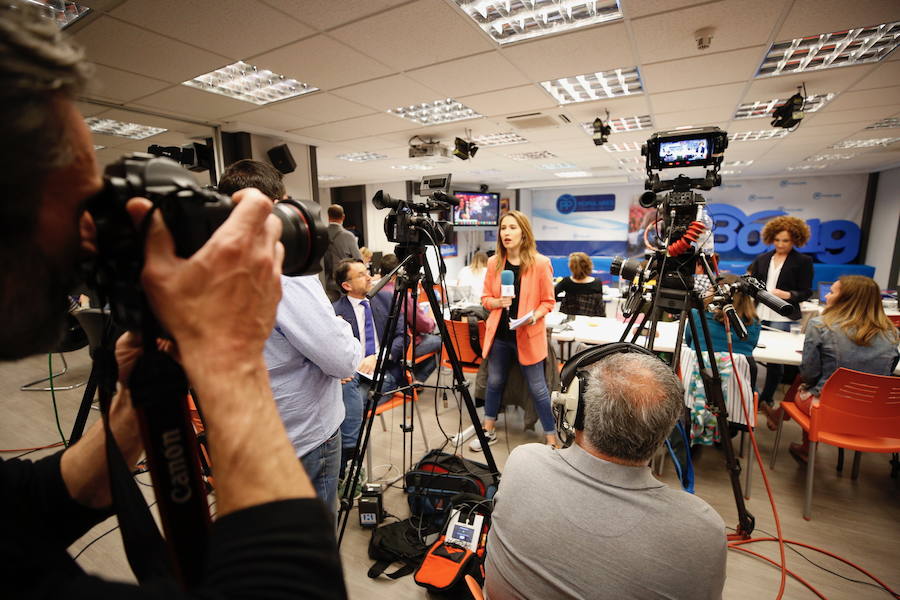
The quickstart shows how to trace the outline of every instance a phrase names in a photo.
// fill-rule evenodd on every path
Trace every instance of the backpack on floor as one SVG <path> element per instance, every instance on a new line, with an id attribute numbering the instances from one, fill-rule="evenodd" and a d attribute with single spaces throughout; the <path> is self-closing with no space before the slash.
<path id="1" fill-rule="evenodd" d="M 370 558 L 376 561 L 369 569 L 367 576 L 374 579 L 381 575 L 393 563 L 402 563 L 401 567 L 392 573 L 385 575 L 391 579 L 396 579 L 414 572 L 422 560 L 429 547 L 428 539 L 441 531 L 430 526 L 420 518 L 409 518 L 401 521 L 380 526 L 373 530 L 369 545 L 368 552 Z"/>
<path id="2" fill-rule="evenodd" d="M 412 515 L 423 518 L 438 529 L 442 528 L 445 522 L 451 498 L 459 494 L 471 494 L 488 499 L 492 498 L 497 489 L 487 465 L 437 450 L 431 450 L 405 476 L 405 490 Z"/>

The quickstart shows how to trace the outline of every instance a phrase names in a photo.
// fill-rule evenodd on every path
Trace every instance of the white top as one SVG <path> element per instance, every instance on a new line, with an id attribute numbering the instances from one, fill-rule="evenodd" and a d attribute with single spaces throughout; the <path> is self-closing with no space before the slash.
<path id="1" fill-rule="evenodd" d="M 357 329 L 364 356 L 365 358 L 365 310 L 361 303 L 366 298 L 355 298 L 348 295 L 347 297 L 354 309 L 357 322 Z M 377 355 L 379 350 L 379 343 L 377 330 L 373 319 L 372 326 L 375 333 L 375 355 Z M 372 310 L 371 300 L 368 300 L 370 308 Z"/>
<path id="2" fill-rule="evenodd" d="M 483 287 L 487 269 L 483 268 L 478 272 L 474 271 L 471 266 L 466 266 L 461 269 L 458 276 L 458 285 L 469 287 L 470 291 L 469 300 L 480 304 L 481 297 L 483 292 Z"/>
<path id="3" fill-rule="evenodd" d="M 766 283 L 766 290 L 771 293 L 776 289 L 779 276 L 786 259 L 777 264 L 775 260 L 776 254 L 774 254 L 770 260 Z M 757 315 L 761 321 L 784 322 L 789 322 L 793 320 L 780 315 L 762 303 L 757 304 Z"/>

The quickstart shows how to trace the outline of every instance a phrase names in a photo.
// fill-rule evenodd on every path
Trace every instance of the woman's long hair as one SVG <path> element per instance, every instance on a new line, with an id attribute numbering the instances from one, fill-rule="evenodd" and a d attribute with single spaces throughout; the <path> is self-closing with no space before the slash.
<path id="1" fill-rule="evenodd" d="M 733 296 L 733 305 L 736 312 L 745 325 L 752 325 L 758 318 L 753 299 L 749 296 L 737 290 Z M 739 278 L 735 275 L 729 273 L 722 276 L 723 283 L 727 285 L 737 282 Z M 714 315 L 715 319 L 720 322 L 724 322 L 724 314 L 722 310 L 717 310 Z"/>
<path id="2" fill-rule="evenodd" d="M 469 266 L 473 272 L 480 272 L 486 269 L 488 258 L 487 254 L 479 251 L 474 254 L 472 258 L 472 261 Z"/>
<path id="3" fill-rule="evenodd" d="M 872 339 L 882 333 L 888 336 L 892 340 L 897 341 L 897 330 L 885 313 L 882 305 L 879 287 L 873 279 L 858 275 L 846 275 L 839 278 L 840 292 L 832 305 L 825 307 L 822 317 L 826 327 L 839 326 L 854 343 L 860 346 L 868 346 Z"/>
<path id="4" fill-rule="evenodd" d="M 517 210 L 510 210 L 507 214 L 503 215 L 498 223 L 497 238 L 497 247 L 496 254 L 498 258 L 496 265 L 496 271 L 502 271 L 505 265 L 507 258 L 507 252 L 502 242 L 502 237 L 500 231 L 500 227 L 504 219 L 510 217 L 514 218 L 522 232 L 522 236 L 519 249 L 519 255 L 521 260 L 522 274 L 526 271 L 533 265 L 538 254 L 534 235 L 528 219 L 523 213 Z"/>

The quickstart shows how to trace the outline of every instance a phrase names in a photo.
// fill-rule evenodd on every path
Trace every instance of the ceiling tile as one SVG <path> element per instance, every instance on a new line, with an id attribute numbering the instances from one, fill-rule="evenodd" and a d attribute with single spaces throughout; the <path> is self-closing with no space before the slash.
<path id="1" fill-rule="evenodd" d="M 627 18 L 634 19 L 638 17 L 664 12 L 668 12 L 694 5 L 707 3 L 707 0 L 619 0 L 619 4 Z"/>
<path id="2" fill-rule="evenodd" d="M 270 129 L 284 131 L 306 127 L 316 124 L 317 121 L 300 116 L 278 111 L 273 108 L 261 108 L 263 109 L 254 110 L 237 114 L 229 115 L 226 121 L 237 123 L 245 123 Z"/>
<path id="3" fill-rule="evenodd" d="M 900 80 L 900 61 L 888 61 L 878 65 L 867 75 L 861 80 L 850 88 L 852 91 L 892 86 L 897 85 Z"/>
<path id="4" fill-rule="evenodd" d="M 890 105 L 895 106 L 900 105 L 900 86 L 874 89 L 859 91 L 849 91 L 842 94 L 835 99 L 829 104 L 829 108 L 836 111 L 840 110 L 857 109 L 879 106 L 886 106 Z"/>
<path id="5" fill-rule="evenodd" d="M 557 102 L 538 85 L 528 85 L 504 90 L 454 98 L 485 116 L 507 114 L 517 114 L 555 107 Z"/>
<path id="6" fill-rule="evenodd" d="M 495 44 L 465 16 L 444 2 L 436 2 L 432 0 L 421 0 L 404 6 L 390 10 L 334 30 L 330 34 L 350 46 L 398 70 L 407 70 L 493 49 Z"/>
<path id="7" fill-rule="evenodd" d="M 115 17 L 145 28 L 237 60 L 246 58 L 313 34 L 316 30 L 287 18 L 280 12 L 255 0 L 155 0 L 148 2 L 141 0 L 132 0 L 109 13 Z M 173 19 L 172 14 L 177 14 L 179 18 Z"/>
<path id="8" fill-rule="evenodd" d="M 632 51 L 626 28 L 623 22 L 590 27 L 563 34 L 527 41 L 502 49 L 501 53 L 524 73 L 535 81 L 549 80 L 619 68 L 632 68 L 638 63 Z"/>
<path id="9" fill-rule="evenodd" d="M 643 66 L 642 75 L 645 90 L 655 93 L 696 88 L 729 83 L 744 82 L 754 75 L 759 66 L 765 47 L 756 47 L 666 62 Z"/>
<path id="10" fill-rule="evenodd" d="M 256 105 L 254 104 L 180 85 L 141 99 L 137 104 L 162 110 L 162 111 L 188 115 L 203 118 L 217 119 L 223 116 L 241 112 Z"/>
<path id="11" fill-rule="evenodd" d="M 688 126 L 711 126 L 721 121 L 728 120 L 733 113 L 733 109 L 729 108 L 721 108 L 715 109 L 709 108 L 654 115 L 654 122 L 657 129 L 673 129 L 677 127 Z"/>
<path id="12" fill-rule="evenodd" d="M 315 137 L 334 142 L 344 141 L 364 137 L 406 130 L 410 129 L 410 123 L 393 115 L 383 113 L 339 121 L 297 130 L 293 133 Z"/>
<path id="13" fill-rule="evenodd" d="M 123 102 L 127 102 L 172 86 L 172 83 L 141 76 L 101 65 L 93 64 L 94 76 L 91 80 L 87 91 L 87 95 L 94 98 Z"/>
<path id="14" fill-rule="evenodd" d="M 744 0 L 725 0 L 632 21 L 632 30 L 638 49 L 640 63 L 644 65 L 676 59 L 767 44 L 770 36 L 784 5 L 780 0 L 772 0 L 748 2 Z M 699 50 L 694 32 L 702 27 L 714 28 L 710 47 L 705 50 Z"/>
<path id="15" fill-rule="evenodd" d="M 80 113 L 83 117 L 96 116 L 111 109 L 107 106 L 95 104 L 85 101 L 79 101 L 75 103 Z"/>
<path id="16" fill-rule="evenodd" d="M 216 69 L 228 63 L 227 58 L 173 40 L 103 15 L 73 36 L 75 40 L 85 48 L 89 59 L 99 64 L 141 74 L 173 83 L 180 83 L 200 74 Z"/>
<path id="17" fill-rule="evenodd" d="M 806 116 L 801 127 L 827 125 L 847 123 L 862 123 L 864 127 L 872 124 L 882 119 L 892 116 L 899 108 L 895 105 L 888 105 L 879 107 L 869 107 L 865 111 L 855 110 L 847 110 L 835 111 L 827 107 L 815 113 Z M 879 131 L 888 131 L 884 129 Z"/>
<path id="18" fill-rule="evenodd" d="M 559 111 L 564 113 L 574 121 L 578 122 L 592 120 L 598 116 L 606 118 L 605 111 L 609 110 L 611 118 L 617 118 L 649 114 L 649 106 L 646 94 L 632 95 L 589 102 L 570 104 L 560 107 Z"/>
<path id="19" fill-rule="evenodd" d="M 321 89 L 329 89 L 380 77 L 389 74 L 391 70 L 370 57 L 344 45 L 324 35 L 318 35 L 252 58 L 254 62 L 280 74 L 298 79 Z"/>
<path id="20" fill-rule="evenodd" d="M 189 136 L 197 135 L 200 136 L 206 136 L 212 133 L 211 127 L 200 124 L 191 123 L 172 118 L 161 117 L 127 110 L 128 109 L 113 109 L 102 114 L 103 118 L 115 119 L 120 121 L 136 123 L 148 126 L 164 128 L 170 131 L 179 132 Z M 155 136 L 146 139 L 153 140 Z"/>
<path id="21" fill-rule="evenodd" d="M 278 103 L 274 108 L 279 111 L 322 123 L 371 114 L 373 110 L 369 108 L 330 94 L 321 92 L 312 94 L 293 100 Z"/>
<path id="22" fill-rule="evenodd" d="M 395 75 L 337 89 L 331 92 L 335 95 L 369 107 L 378 111 L 385 111 L 391 108 L 425 102 L 432 102 L 446 95 L 415 81 L 404 75 Z"/>
<path id="23" fill-rule="evenodd" d="M 410 0 L 366 0 L 362 2 L 342 2 L 331 0 L 262 0 L 267 4 L 278 9 L 291 16 L 320 30 L 330 29 L 386 10 Z"/>
<path id="24" fill-rule="evenodd" d="M 737 107 L 742 93 L 746 85 L 745 83 L 734 83 L 736 84 L 721 85 L 654 94 L 650 98 L 655 113 L 664 113 L 675 112 L 684 110 L 717 107 L 730 107 L 732 111 Z"/>
<path id="25" fill-rule="evenodd" d="M 454 97 L 513 87 L 530 83 L 529 79 L 524 76 L 508 62 L 499 51 L 493 51 L 488 53 L 447 62 L 408 72 L 409 77 L 440 92 L 444 96 Z"/>
<path id="26" fill-rule="evenodd" d="M 776 37 L 776 41 L 781 41 L 824 33 L 840 31 L 850 28 L 874 25 L 899 20 L 897 0 L 862 0 L 830 2 L 823 8 L 823 0 L 795 0 L 789 13 Z"/>
<path id="27" fill-rule="evenodd" d="M 808 94 L 821 94 L 834 93 L 839 94 L 847 89 L 859 79 L 874 69 L 874 65 L 859 65 L 846 67 L 815 71 L 793 75 L 786 75 L 754 79 L 742 101 L 747 102 L 787 97 L 797 92 L 798 87 L 805 83 Z"/>

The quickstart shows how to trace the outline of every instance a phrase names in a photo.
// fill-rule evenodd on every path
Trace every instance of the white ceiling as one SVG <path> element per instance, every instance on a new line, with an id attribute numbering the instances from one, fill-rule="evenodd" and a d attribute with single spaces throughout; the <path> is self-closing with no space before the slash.
<path id="1" fill-rule="evenodd" d="M 559 179 L 539 164 L 564 161 L 597 175 L 596 181 L 638 181 L 642 175 L 628 172 L 639 152 L 611 152 L 595 147 L 580 125 L 608 111 L 613 118 L 650 114 L 654 129 L 610 136 L 610 143 L 641 143 L 655 130 L 686 126 L 717 125 L 731 132 L 769 129 L 768 119 L 732 120 L 737 104 L 791 96 L 802 81 L 810 94 L 834 93 L 837 97 L 782 139 L 731 143 L 725 161 L 753 160 L 753 165 L 737 167 L 743 177 L 789 175 L 787 167 L 803 164 L 806 157 L 826 153 L 854 154 L 852 159 L 830 161 L 818 174 L 882 170 L 900 164 L 900 144 L 862 150 L 828 150 L 841 140 L 900 136 L 900 128 L 865 130 L 879 119 L 900 116 L 900 51 L 878 63 L 762 79 L 752 79 L 772 41 L 900 20 L 898 0 L 619 0 L 625 19 L 500 48 L 449 0 L 85 0 L 95 11 L 71 30 L 96 67 L 97 83 L 87 97 L 128 108 L 273 136 L 317 146 L 319 174 L 343 176 L 323 187 L 418 178 L 421 173 L 392 168 L 413 163 L 406 155 L 411 136 L 435 137 L 452 146 L 453 137 L 516 131 L 529 143 L 481 148 L 474 159 L 435 166 L 434 172 L 452 172 L 456 181 L 487 183 L 505 187 L 583 184 L 590 179 Z M 263 107 L 181 86 L 181 82 L 239 59 L 319 87 L 320 92 Z M 560 106 L 538 83 L 545 80 L 637 65 L 646 93 L 636 96 Z M 386 112 L 387 108 L 452 97 L 480 113 L 481 118 L 426 128 Z M 102 135 L 106 153 L 157 143 L 165 145 L 202 132 L 202 128 L 168 123 L 173 133 L 124 144 Z M 506 117 L 536 112 L 552 117 L 553 125 L 519 130 Z M 338 154 L 363 151 L 385 154 L 388 159 L 357 164 L 336 158 Z M 715 28 L 710 49 L 698 51 L 693 32 L 706 26 Z M 532 161 L 513 161 L 508 155 L 547 150 L 557 158 Z M 127 113 L 84 104 L 85 113 L 114 118 Z M 128 113 L 129 120 L 151 125 L 166 119 Z"/>

